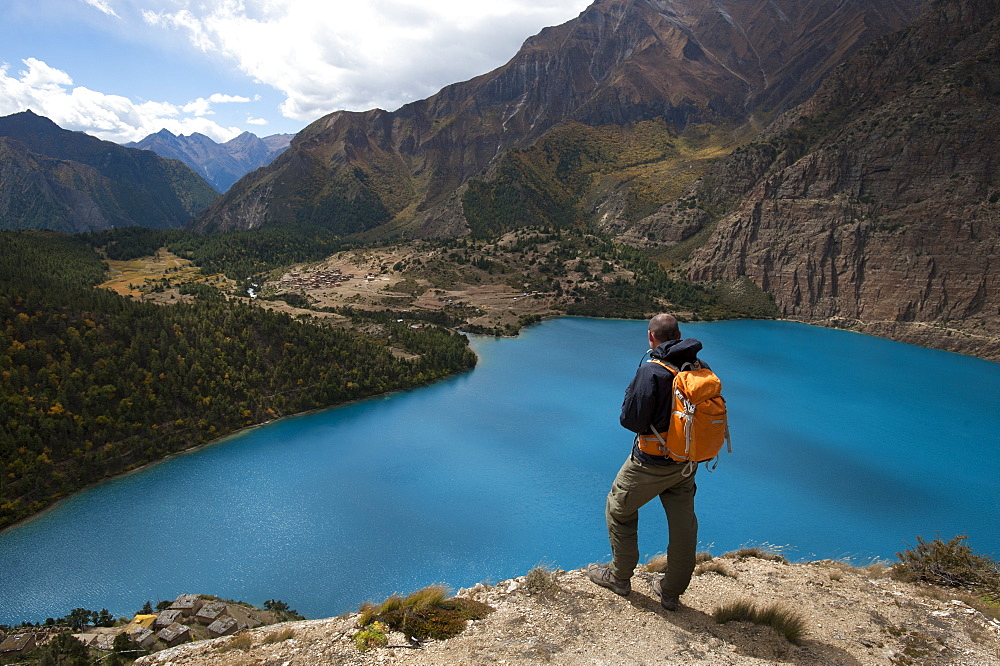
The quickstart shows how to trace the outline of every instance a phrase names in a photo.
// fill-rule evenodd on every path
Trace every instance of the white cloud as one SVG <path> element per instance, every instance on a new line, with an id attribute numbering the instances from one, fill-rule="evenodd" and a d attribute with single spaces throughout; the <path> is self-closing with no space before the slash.
<path id="1" fill-rule="evenodd" d="M 246 103 L 251 101 L 248 97 L 234 96 L 216 93 L 211 95 L 208 99 L 200 98 L 188 103 L 181 107 L 182 112 L 198 116 L 210 115 L 214 113 L 211 109 L 211 104 L 224 103 Z"/>
<path id="2" fill-rule="evenodd" d="M 470 2 L 463 0 L 355 0 L 351 3 L 317 0 L 146 0 L 147 7 L 159 1 L 161 10 L 145 9 L 143 17 L 150 26 L 182 30 L 198 50 L 224 55 L 255 80 L 281 91 L 286 96 L 281 108 L 285 116 L 306 122 L 338 109 L 363 110 L 376 107 L 390 109 L 430 95 L 446 85 L 487 72 L 511 58 L 525 38 L 546 26 L 562 23 L 586 8 L 590 0 L 508 0 L 502 3 Z"/>
<path id="3" fill-rule="evenodd" d="M 246 121 L 247 124 L 262 126 L 268 124 L 268 120 L 263 118 L 248 117 Z"/>
<path id="4" fill-rule="evenodd" d="M 60 90 L 62 86 L 72 85 L 72 79 L 67 73 L 49 66 L 45 63 L 34 58 L 28 58 L 22 62 L 29 68 L 21 73 L 21 81 L 27 86 L 44 90 Z"/>
<path id="5" fill-rule="evenodd" d="M 110 16 L 119 17 L 107 0 L 82 0 L 87 4 Z"/>
<path id="6" fill-rule="evenodd" d="M 73 87 L 73 81 L 69 74 L 33 57 L 23 61 L 27 68 L 19 73 L 20 77 L 8 76 L 8 65 L 0 65 L 0 115 L 7 115 L 30 109 L 36 113 L 47 117 L 65 129 L 83 131 L 103 139 L 122 143 L 139 140 L 164 128 L 178 135 L 199 132 L 221 142 L 230 140 L 243 131 L 237 127 L 224 127 L 203 116 L 211 112 L 210 103 L 249 102 L 248 98 L 219 94 L 212 95 L 206 100 L 201 98 L 181 107 L 167 102 L 146 101 L 137 103 L 123 96 L 105 94 L 80 86 Z"/>

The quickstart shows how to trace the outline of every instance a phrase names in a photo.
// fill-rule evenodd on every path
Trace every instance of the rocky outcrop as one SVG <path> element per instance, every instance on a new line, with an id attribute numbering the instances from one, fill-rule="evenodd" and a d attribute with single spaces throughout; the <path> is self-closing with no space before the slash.
<path id="1" fill-rule="evenodd" d="M 753 167 L 742 172 L 759 175 L 755 183 L 741 182 L 735 189 L 746 187 L 747 195 L 718 222 L 709 241 L 693 256 L 689 275 L 698 281 L 746 276 L 773 295 L 785 317 L 830 323 L 1000 359 L 1000 183 L 996 176 L 1000 129 L 1000 27 L 994 3 L 981 0 L 936 0 L 912 28 L 874 43 L 832 74 L 812 99 L 790 113 L 787 128 L 731 157 L 724 169 L 732 170 L 742 162 Z"/>
<path id="2" fill-rule="evenodd" d="M 316 121 L 297 136 L 288 152 L 267 168 L 238 183 L 192 226 L 200 232 L 246 227 L 249 222 L 232 213 L 246 197 L 258 196 L 263 182 L 272 185 L 265 212 L 266 224 L 316 220 L 340 232 L 393 223 L 433 234 L 426 221 L 437 218 L 450 231 L 462 226 L 451 216 L 432 210 L 450 199 L 458 187 L 480 173 L 508 149 L 527 146 L 560 123 L 570 120 L 590 125 L 621 124 L 662 117 L 678 132 L 692 123 L 742 124 L 757 113 L 773 113 L 805 98 L 833 66 L 875 36 L 904 27 L 915 15 L 920 0 L 874 0 L 867 2 L 692 0 L 598 0 L 576 19 L 532 36 L 509 63 L 481 77 L 446 87 L 436 95 L 393 111 L 339 112 Z M 352 204 L 361 201 L 360 213 Z"/>
<path id="3" fill-rule="evenodd" d="M 451 639 L 411 642 L 400 632 L 389 632 L 387 645 L 360 652 L 353 638 L 360 630 L 358 613 L 259 628 L 234 638 L 218 638 L 168 649 L 136 660 L 136 666 L 240 666 L 247 663 L 299 666 L 318 664 L 449 666 L 481 664 L 588 666 L 595 664 L 627 664 L 769 666 L 773 664 L 879 666 L 898 664 L 1000 666 L 1000 622 L 967 605 L 968 596 L 959 591 L 924 587 L 892 580 L 878 564 L 863 570 L 832 561 L 792 564 L 754 558 L 732 559 L 722 556 L 699 568 L 677 611 L 664 611 L 651 587 L 655 575 L 637 570 L 627 599 L 591 583 L 583 570 L 549 573 L 548 587 L 540 588 L 532 574 L 492 585 L 478 584 L 457 594 L 489 605 L 495 612 L 467 623 L 464 631 Z M 774 605 L 786 616 L 800 618 L 803 634 L 795 644 L 771 627 L 740 621 L 717 623 L 715 612 L 736 602 Z"/>

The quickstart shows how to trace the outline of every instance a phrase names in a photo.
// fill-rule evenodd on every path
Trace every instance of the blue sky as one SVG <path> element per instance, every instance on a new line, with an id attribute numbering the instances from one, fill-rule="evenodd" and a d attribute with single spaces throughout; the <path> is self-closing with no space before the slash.
<path id="1" fill-rule="evenodd" d="M 509 60 L 528 36 L 577 16 L 591 0 L 248 0 L 0 0 L 0 116 L 30 109 L 62 126 L 121 143 L 138 140 L 165 127 L 177 135 L 201 132 L 221 143 L 248 129 L 259 136 L 296 132 L 314 120 L 336 110 L 396 109 L 403 104 L 431 95 L 444 86 L 491 70 Z"/>

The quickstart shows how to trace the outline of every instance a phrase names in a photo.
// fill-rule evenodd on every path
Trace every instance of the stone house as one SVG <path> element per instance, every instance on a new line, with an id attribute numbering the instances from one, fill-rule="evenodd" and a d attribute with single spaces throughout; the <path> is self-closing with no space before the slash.
<path id="1" fill-rule="evenodd" d="M 191 632 L 189 627 L 175 622 L 169 626 L 159 631 L 156 636 L 165 643 L 169 648 L 191 640 Z"/>
<path id="2" fill-rule="evenodd" d="M 23 633 L 21 634 L 12 634 L 6 637 L 0 644 L 0 654 L 9 655 L 30 651 L 37 647 L 37 643 L 34 635 L 30 633 Z"/>
<path id="3" fill-rule="evenodd" d="M 209 625 L 227 614 L 227 604 L 220 601 L 215 601 L 204 604 L 201 608 L 195 615 L 195 620 L 202 624 Z"/>
<path id="4" fill-rule="evenodd" d="M 182 612 L 185 617 L 193 615 L 197 613 L 205 603 L 198 595 L 190 594 L 183 594 L 178 596 L 176 600 L 169 606 L 168 610 L 178 610 Z"/>
<path id="5" fill-rule="evenodd" d="M 157 637 L 151 629 L 142 627 L 139 627 L 128 633 L 130 639 L 141 647 L 147 649 L 151 647 L 156 642 Z"/>
<path id="6" fill-rule="evenodd" d="M 96 642 L 100 635 L 95 633 L 81 633 L 77 634 L 72 634 L 73 637 L 84 645 L 90 647 Z"/>
<path id="7" fill-rule="evenodd" d="M 239 628 L 239 624 L 235 618 L 228 616 L 222 616 L 208 626 L 207 630 L 212 637 L 216 637 L 230 635 L 236 632 Z"/>
<path id="8" fill-rule="evenodd" d="M 153 626 L 156 629 L 164 628 L 178 622 L 183 618 L 183 614 L 181 610 L 172 610 L 168 609 L 158 614 Z"/>

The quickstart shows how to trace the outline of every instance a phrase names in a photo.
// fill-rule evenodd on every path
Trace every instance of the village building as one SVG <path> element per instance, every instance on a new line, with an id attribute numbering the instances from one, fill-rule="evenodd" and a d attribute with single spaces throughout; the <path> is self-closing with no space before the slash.
<path id="1" fill-rule="evenodd" d="M 125 633 L 131 633 L 138 628 L 152 629 L 158 616 L 154 614 L 136 614 L 133 618 L 125 627 Z"/>
<path id="2" fill-rule="evenodd" d="M 195 620 L 202 624 L 209 625 L 226 614 L 227 604 L 219 601 L 213 601 L 205 604 L 195 615 Z"/>
<path id="3" fill-rule="evenodd" d="M 182 612 L 185 617 L 196 614 L 205 603 L 198 595 L 190 594 L 181 594 L 168 608 L 168 610 L 178 610 Z"/>
<path id="4" fill-rule="evenodd" d="M 158 615 L 154 623 L 154 628 L 159 629 L 164 628 L 183 619 L 183 614 L 181 610 L 172 610 L 168 609 L 158 614 Z"/>
<path id="5" fill-rule="evenodd" d="M 37 645 L 36 640 L 34 635 L 30 633 L 23 633 L 19 634 L 12 634 L 4 639 L 0 644 L 0 654 L 11 655 L 29 651 L 34 649 Z"/>
<path id="6" fill-rule="evenodd" d="M 100 636 L 100 634 L 87 632 L 87 633 L 72 634 L 73 637 L 87 647 L 92 647 Z"/>
<path id="7" fill-rule="evenodd" d="M 235 618 L 228 616 L 223 616 L 211 623 L 207 629 L 209 633 L 212 637 L 216 637 L 230 635 L 236 632 L 239 628 L 238 622 Z"/>
<path id="8" fill-rule="evenodd" d="M 139 646 L 145 649 L 149 649 L 156 642 L 157 638 L 156 634 L 149 628 L 139 627 L 128 633 L 130 639 Z"/>
<path id="9" fill-rule="evenodd" d="M 189 627 L 175 622 L 169 626 L 159 631 L 156 636 L 165 643 L 169 648 L 191 640 L 191 632 Z"/>

